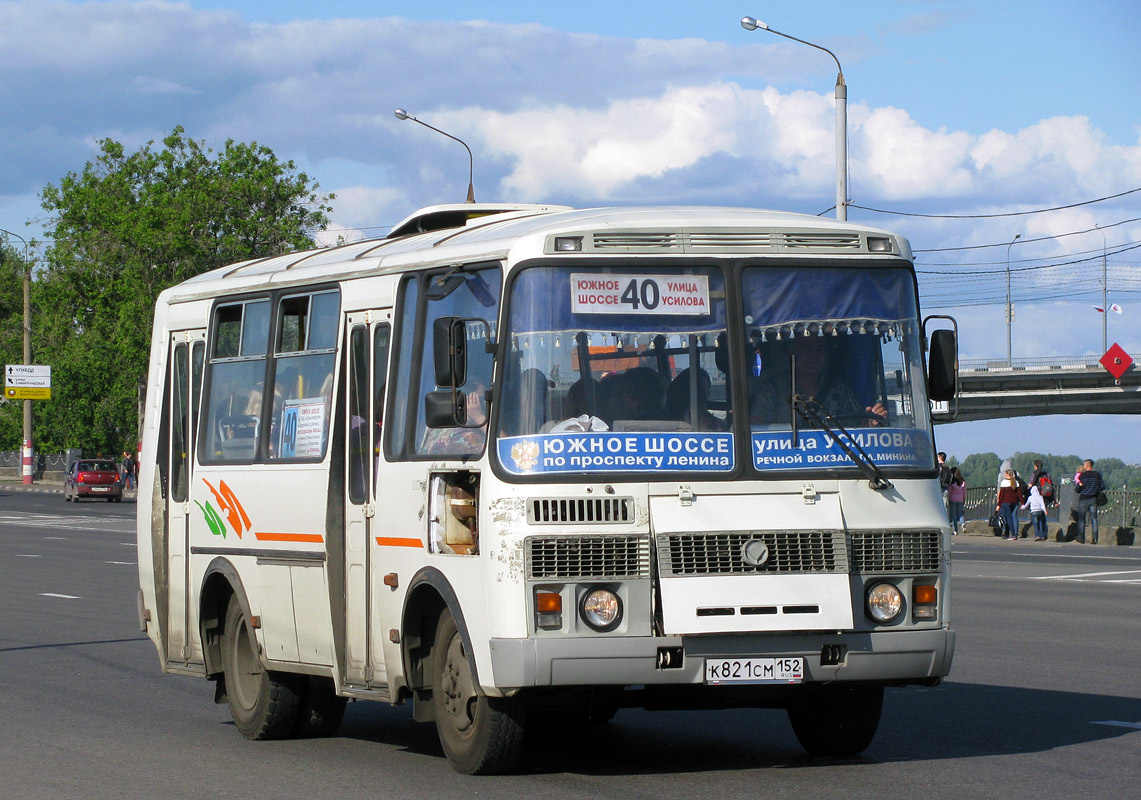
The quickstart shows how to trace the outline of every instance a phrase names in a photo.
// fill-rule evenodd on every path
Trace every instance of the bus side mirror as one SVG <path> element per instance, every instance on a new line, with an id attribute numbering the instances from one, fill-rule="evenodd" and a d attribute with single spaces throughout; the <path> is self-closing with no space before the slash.
<path id="1" fill-rule="evenodd" d="M 467 420 L 466 405 L 466 397 L 464 393 L 449 388 L 427 393 L 424 398 L 425 408 L 425 423 L 428 428 L 448 428 L 466 425 Z"/>
<path id="2" fill-rule="evenodd" d="M 433 349 L 435 380 L 437 386 L 446 388 L 462 386 L 466 382 L 467 364 L 467 346 L 466 325 L 460 317 L 440 317 L 433 322 Z"/>
<path id="3" fill-rule="evenodd" d="M 953 400 L 956 395 L 957 373 L 957 338 L 954 330 L 940 329 L 931 332 L 928 371 L 930 400 L 940 402 Z"/>

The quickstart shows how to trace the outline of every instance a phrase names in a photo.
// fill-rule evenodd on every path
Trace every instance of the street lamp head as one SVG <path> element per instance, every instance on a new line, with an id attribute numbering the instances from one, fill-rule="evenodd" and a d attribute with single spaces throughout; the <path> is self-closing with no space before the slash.
<path id="1" fill-rule="evenodd" d="M 740 23 L 743 28 L 750 31 L 756 30 L 759 28 L 768 30 L 767 24 L 752 17 L 745 16 L 741 19 Z"/>
<path id="2" fill-rule="evenodd" d="M 395 108 L 394 114 L 398 120 L 411 120 L 421 125 L 461 144 L 465 149 L 469 157 L 469 182 L 467 192 L 466 202 L 471 203 L 475 203 L 474 194 L 473 176 L 474 168 L 474 160 L 470 148 L 463 140 L 429 124 L 424 122 L 409 114 L 403 108 Z"/>
<path id="3" fill-rule="evenodd" d="M 1019 233 L 1015 235 L 1014 239 L 1016 240 L 1020 238 L 1021 237 L 1021 233 Z"/>

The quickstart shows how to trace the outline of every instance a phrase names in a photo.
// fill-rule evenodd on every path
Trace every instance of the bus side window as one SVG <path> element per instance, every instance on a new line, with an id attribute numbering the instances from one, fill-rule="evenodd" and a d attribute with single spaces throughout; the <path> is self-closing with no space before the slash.
<path id="1" fill-rule="evenodd" d="M 273 404 L 266 452 L 270 459 L 317 459 L 325 456 L 330 427 L 334 378 L 336 334 L 339 317 L 339 294 L 336 290 L 283 297 L 280 302 L 271 371 L 273 378 Z"/>
<path id="2" fill-rule="evenodd" d="M 205 378 L 210 389 L 199 437 L 199 452 L 203 462 L 251 461 L 256 457 L 262 418 L 267 346 L 269 334 L 269 300 L 258 299 L 218 307 L 215 311 L 210 334 L 212 345 Z"/>

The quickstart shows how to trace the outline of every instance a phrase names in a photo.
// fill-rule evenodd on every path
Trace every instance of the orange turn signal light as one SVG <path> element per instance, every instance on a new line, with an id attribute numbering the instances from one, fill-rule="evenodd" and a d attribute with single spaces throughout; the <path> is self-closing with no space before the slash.
<path id="1" fill-rule="evenodd" d="M 540 591 L 536 593 L 535 600 L 536 611 L 539 613 L 561 613 L 561 594 L 553 592 Z"/>
<path id="2" fill-rule="evenodd" d="M 913 585 L 913 603 L 917 605 L 928 605 L 937 603 L 937 590 L 935 585 L 927 584 L 922 585 Z"/>

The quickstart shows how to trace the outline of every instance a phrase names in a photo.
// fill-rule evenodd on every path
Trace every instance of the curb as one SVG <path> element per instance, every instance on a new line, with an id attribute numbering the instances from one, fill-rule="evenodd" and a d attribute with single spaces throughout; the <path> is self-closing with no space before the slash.
<path id="1" fill-rule="evenodd" d="M 13 492 L 43 494 L 53 494 L 62 495 L 64 491 L 63 485 L 58 483 L 39 483 L 30 485 L 17 482 L 0 481 L 0 492 L 12 491 Z M 122 493 L 124 500 L 131 499 L 137 499 L 137 490 L 129 490 Z"/>

